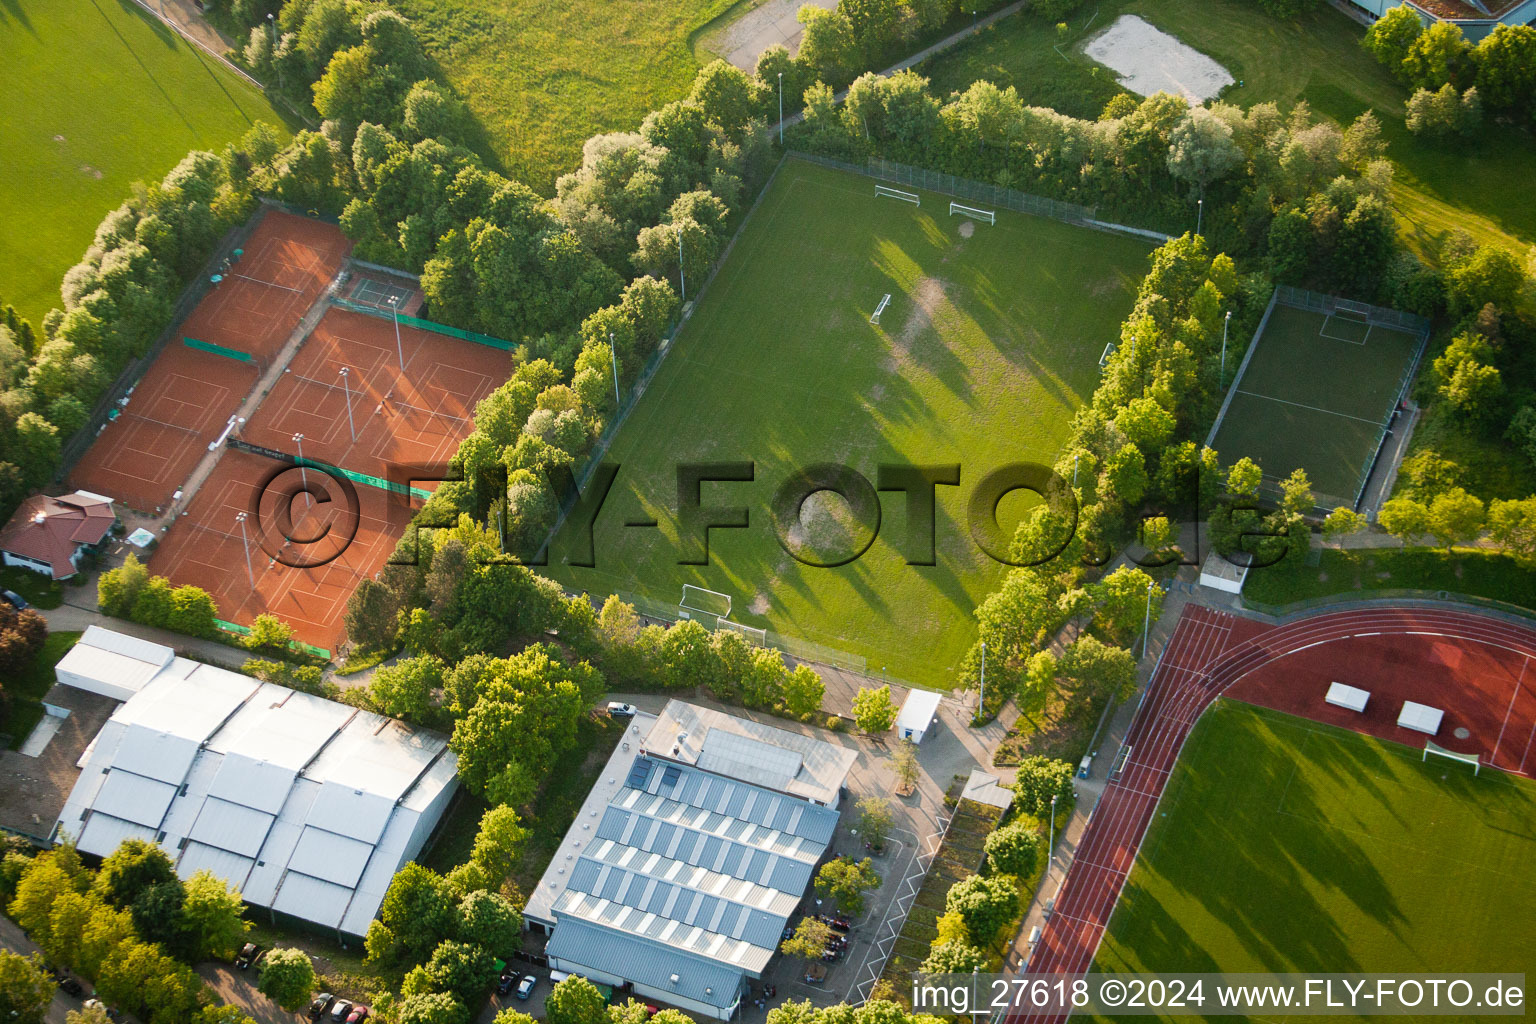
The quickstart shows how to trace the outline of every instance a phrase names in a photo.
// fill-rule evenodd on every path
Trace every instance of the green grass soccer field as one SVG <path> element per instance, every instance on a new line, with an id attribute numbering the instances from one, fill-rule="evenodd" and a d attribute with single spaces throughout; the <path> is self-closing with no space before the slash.
<path id="1" fill-rule="evenodd" d="M 873 179 L 791 160 L 786 164 L 607 456 L 621 468 L 594 530 L 596 568 L 564 565 L 569 539 L 557 538 L 550 567 L 561 581 L 596 594 L 636 594 L 675 608 L 686 582 L 732 595 L 732 619 L 866 657 L 868 668 L 924 684 L 947 686 L 974 633 L 973 604 L 996 587 L 1003 567 L 978 550 L 966 524 L 967 501 L 978 480 L 998 466 L 1019 461 L 1054 462 L 1074 411 L 1098 383 L 1098 357 L 1131 307 L 1151 243 L 1001 210 L 995 226 L 948 215 L 950 197 L 922 192 L 922 207 L 876 195 Z M 935 566 L 905 564 L 906 499 L 886 492 L 879 536 L 863 557 L 838 569 L 803 566 L 783 550 L 768 519 L 772 495 L 793 471 L 822 461 L 849 465 L 874 483 L 879 463 L 960 463 L 961 485 L 938 488 Z M 711 531 L 709 566 L 680 566 L 674 512 L 678 462 L 754 460 L 755 482 L 703 485 L 704 504 L 748 506 L 750 528 Z M 825 494 L 805 503 L 800 524 L 812 542 L 831 541 L 847 528 L 842 500 Z M 1015 519 L 1026 506 L 1022 491 L 1003 500 L 999 519 Z M 884 294 L 893 296 L 878 328 L 868 319 Z M 637 518 L 655 518 L 660 528 L 625 527 Z"/>
<path id="2" fill-rule="evenodd" d="M 194 147 L 217 150 L 244 133 L 256 120 L 265 120 L 287 135 L 281 118 L 259 91 L 127 0 L 53 0 L 0 3 L 0 96 L 4 96 L 5 114 L 0 119 L 0 153 L 5 154 L 0 189 L 0 297 L 35 322 L 59 302 L 60 276 L 83 255 L 102 216 L 123 202 L 133 181 L 158 180 Z"/>
<path id="3" fill-rule="evenodd" d="M 1259 463 L 1269 483 L 1285 477 L 1298 467 L 1305 469 L 1322 505 L 1352 504 L 1419 345 L 1417 335 L 1276 304 L 1242 376 L 1232 384 L 1235 392 L 1213 444 L 1226 464 L 1246 455 Z"/>
<path id="4" fill-rule="evenodd" d="M 1422 762 L 1422 751 L 1229 700 L 1220 700 L 1206 711 L 1187 741 L 1095 960 L 1094 970 L 1121 972 L 1524 972 L 1536 959 L 1536 880 L 1528 869 L 1536 855 L 1536 786 L 1492 769 L 1477 776 L 1468 765 L 1439 759 Z"/>

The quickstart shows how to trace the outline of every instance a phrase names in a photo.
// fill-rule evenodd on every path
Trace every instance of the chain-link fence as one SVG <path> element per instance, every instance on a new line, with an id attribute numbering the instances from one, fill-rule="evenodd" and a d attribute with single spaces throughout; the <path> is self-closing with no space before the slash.
<path id="1" fill-rule="evenodd" d="M 1431 323 L 1427 318 L 1403 311 L 1285 285 L 1277 285 L 1275 295 L 1281 304 L 1312 311 L 1330 314 L 1342 311 L 1365 317 L 1370 324 L 1416 334 L 1430 331 Z"/>
<path id="2" fill-rule="evenodd" d="M 1432 591 L 1399 588 L 1362 591 L 1321 596 L 1283 604 L 1272 604 L 1252 599 L 1245 595 L 1240 599 L 1245 608 L 1281 619 L 1288 619 L 1322 610 L 1341 610 L 1353 607 L 1374 607 L 1385 601 L 1430 605 L 1449 604 L 1468 607 L 1527 624 L 1536 619 L 1536 610 L 1489 598 L 1446 591 Z"/>
<path id="3" fill-rule="evenodd" d="M 333 306 L 387 321 L 398 321 L 399 324 L 509 352 L 518 348 L 515 343 L 477 332 L 451 326 L 365 304 L 356 303 L 335 295 L 330 301 Z"/>

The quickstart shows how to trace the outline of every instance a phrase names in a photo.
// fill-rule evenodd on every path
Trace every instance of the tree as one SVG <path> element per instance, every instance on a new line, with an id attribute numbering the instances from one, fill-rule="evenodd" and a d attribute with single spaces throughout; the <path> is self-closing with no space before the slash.
<path id="1" fill-rule="evenodd" d="M 181 908 L 183 926 L 192 943 L 192 960 L 232 959 L 250 926 L 242 917 L 243 902 L 239 891 L 231 889 L 225 880 L 204 869 L 197 872 L 184 883 L 184 896 Z"/>
<path id="2" fill-rule="evenodd" d="M 1229 469 L 1227 480 L 1227 491 L 1229 495 L 1239 498 L 1256 498 L 1262 481 L 1262 470 L 1251 458 L 1244 456 Z"/>
<path id="3" fill-rule="evenodd" d="M 1068 762 L 1036 755 L 1024 758 L 1017 770 L 1013 787 L 1020 811 L 1040 817 L 1050 814 L 1053 796 L 1061 801 L 1070 800 L 1073 792 L 1073 766 Z"/>
<path id="4" fill-rule="evenodd" d="M 1526 279 L 1525 269 L 1514 254 L 1497 246 L 1489 244 L 1478 247 L 1463 259 L 1456 260 L 1446 276 L 1447 305 L 1454 317 L 1463 318 L 1492 303 L 1501 308 L 1513 308 Z"/>
<path id="5" fill-rule="evenodd" d="M 787 956 L 799 958 L 808 964 L 821 958 L 832 936 L 831 928 L 826 924 L 810 916 L 804 916 L 791 936 L 780 943 L 780 952 Z"/>
<path id="6" fill-rule="evenodd" d="M 1411 498 L 1405 497 L 1395 497 L 1385 502 L 1378 512 L 1377 520 L 1379 524 L 1388 534 L 1398 538 L 1407 545 L 1412 545 L 1415 538 L 1422 536 L 1428 532 L 1429 511 L 1425 505 Z"/>
<path id="7" fill-rule="evenodd" d="M 278 650 L 286 650 L 293 637 L 293 627 L 271 613 L 262 613 L 257 615 L 252 624 L 250 633 L 243 637 L 241 643 L 247 650 L 260 651 L 267 649 Z"/>
<path id="8" fill-rule="evenodd" d="M 913 792 L 921 772 L 916 746 L 910 739 L 904 738 L 899 742 L 892 759 L 892 768 L 898 782 L 897 793 L 903 795 Z"/>
<path id="9" fill-rule="evenodd" d="M 110 904 L 120 909 L 131 905 L 143 891 L 151 886 L 176 880 L 175 870 L 166 852 L 155 843 L 138 839 L 130 839 L 122 842 L 115 851 L 104 859 L 95 881 L 95 890 Z"/>
<path id="10" fill-rule="evenodd" d="M 1127 700 L 1134 691 L 1136 680 L 1136 658 L 1123 648 L 1105 644 L 1091 634 L 1082 633 L 1064 653 L 1057 664 L 1057 675 L 1074 693 L 1084 699 L 1101 696 L 1116 700 Z"/>
<path id="11" fill-rule="evenodd" d="M 1045 650 L 1033 653 L 1026 662 L 1016 697 L 1021 713 L 1038 714 L 1042 711 L 1055 687 L 1058 671 L 1058 660 L 1052 652 Z M 1063 595 L 1064 600 L 1075 593 L 1086 598 L 1086 591 L 1076 590 Z"/>
<path id="12" fill-rule="evenodd" d="M 33 662 L 45 643 L 48 633 L 46 621 L 38 611 L 30 609 L 17 612 L 10 604 L 0 602 L 0 678 L 17 678 Z M 3 684 L 0 684 L 0 695 L 3 695 Z"/>
<path id="13" fill-rule="evenodd" d="M 889 802 L 885 798 L 875 797 L 862 799 L 857 805 L 858 817 L 857 826 L 867 844 L 877 850 L 882 848 L 894 824 L 894 819 Z"/>
<path id="14" fill-rule="evenodd" d="M 1169 171 L 1175 177 L 1194 184 L 1202 197 L 1209 184 L 1223 177 L 1243 161 L 1243 153 L 1234 141 L 1232 127 L 1208 108 L 1203 106 L 1190 109 L 1170 135 L 1167 162 Z"/>
<path id="15" fill-rule="evenodd" d="M 945 910 L 959 914 L 974 945 L 988 946 L 1003 928 L 1019 913 L 1019 894 L 1016 881 L 1012 876 L 998 875 L 986 877 L 971 875 L 954 884 L 946 895 Z"/>
<path id="16" fill-rule="evenodd" d="M 401 1000 L 397 1013 L 398 1024 L 468 1024 L 470 1017 L 468 1009 L 450 993 L 436 992 L 409 996 Z"/>
<path id="17" fill-rule="evenodd" d="M 1519 500 L 1495 500 L 1491 502 L 1488 511 L 1488 526 L 1490 537 L 1519 559 L 1529 561 L 1536 553 L 1536 496 Z"/>
<path id="18" fill-rule="evenodd" d="M 1160 614 L 1163 593 L 1144 570 L 1127 565 L 1123 565 L 1088 588 L 1098 605 L 1098 619 L 1110 633 L 1119 638 L 1128 638 L 1140 632 L 1149 615 L 1154 622 Z"/>
<path id="19" fill-rule="evenodd" d="M 471 860 L 483 870 L 490 885 L 498 888 L 511 875 L 519 860 L 522 848 L 530 833 L 521 826 L 515 808 L 504 806 L 490 808 L 482 817 L 471 853 Z"/>
<path id="20" fill-rule="evenodd" d="M 707 119 L 713 122 L 734 138 L 739 138 L 748 121 L 758 113 L 759 102 L 758 87 L 744 72 L 722 59 L 717 59 L 700 70 L 694 81 L 689 100 L 703 111 Z"/>
<path id="21" fill-rule="evenodd" d="M 963 942 L 945 942 L 933 944 L 929 955 L 922 965 L 922 972 L 937 974 L 970 973 L 983 970 L 988 966 L 987 954 L 973 946 Z"/>
<path id="22" fill-rule="evenodd" d="M 424 723 L 434 710 L 433 691 L 442 686 L 444 664 L 433 655 L 423 655 L 402 660 L 393 665 L 384 666 L 376 670 L 369 684 L 369 693 L 381 712 L 389 716 Z"/>
<path id="23" fill-rule="evenodd" d="M 350 641 L 363 650 L 376 651 L 388 648 L 393 643 L 399 604 L 395 594 L 383 584 L 370 578 L 364 578 L 348 599 L 343 621 Z"/>
<path id="24" fill-rule="evenodd" d="M 608 1024 L 607 1001 L 592 983 L 579 975 L 571 975 L 554 986 L 545 1001 L 546 1021 L 550 1024 Z"/>
<path id="25" fill-rule="evenodd" d="M 467 894 L 461 901 L 457 909 L 458 924 L 457 935 L 460 940 L 503 955 L 519 947 L 521 940 L 521 915 L 504 896 L 484 890 L 476 890 Z"/>
<path id="26" fill-rule="evenodd" d="M 889 731 L 894 725 L 898 711 L 892 700 L 890 686 L 887 684 L 877 689 L 859 688 L 852 703 L 853 716 L 859 729 L 868 735 L 878 735 Z"/>
<path id="27" fill-rule="evenodd" d="M 141 591 L 149 579 L 148 571 L 131 551 L 120 567 L 102 572 L 98 580 L 98 602 L 106 614 L 122 618 L 128 617 Z"/>
<path id="28" fill-rule="evenodd" d="M 309 999 L 314 990 L 315 978 L 312 961 L 307 953 L 297 948 L 275 948 L 268 952 L 259 965 L 258 990 L 286 1010 L 294 1012 L 300 1009 Z"/>
<path id="29" fill-rule="evenodd" d="M 484 947 L 454 940 L 444 940 L 434 951 L 424 968 L 435 989 L 450 992 L 464 1004 L 472 1004 L 488 993 L 497 975 L 492 953 Z"/>
<path id="30" fill-rule="evenodd" d="M 1410 74 L 1405 65 L 1406 58 L 1424 31 L 1423 23 L 1416 12 L 1410 7 L 1402 5 L 1390 9 L 1372 24 L 1365 35 L 1363 44 L 1389 72 L 1406 82 Z"/>
<path id="31" fill-rule="evenodd" d="M 794 670 L 788 673 L 782 685 L 785 708 L 792 714 L 803 719 L 819 710 L 824 697 L 825 685 L 819 674 L 812 668 L 804 664 L 795 666 Z"/>
<path id="32" fill-rule="evenodd" d="M 1323 524 L 1324 537 L 1331 540 L 1340 540 L 1345 536 L 1356 534 L 1364 530 L 1369 525 L 1366 517 L 1345 506 L 1338 506 L 1325 517 Z"/>
<path id="33" fill-rule="evenodd" d="M 36 953 L 25 956 L 7 949 L 0 949 L 0 1019 L 25 1024 L 42 1024 L 45 1013 L 52 999 L 54 983 L 45 970 L 42 957 Z"/>
<path id="34" fill-rule="evenodd" d="M 864 911 L 864 890 L 879 888 L 882 878 L 874 871 L 871 859 L 867 857 L 860 861 L 855 861 L 851 858 L 839 857 L 825 863 L 816 876 L 815 887 L 818 894 L 835 900 L 840 910 L 849 915 L 856 916 Z"/>
<path id="35" fill-rule="evenodd" d="M 1447 84 L 1456 85 L 1468 76 L 1471 48 L 1460 27 L 1452 23 L 1437 20 L 1422 32 L 1409 47 L 1402 64 L 1404 74 L 1409 82 L 1423 88 L 1437 89 Z"/>
<path id="36" fill-rule="evenodd" d="M 1485 511 L 1482 500 L 1460 488 L 1455 488 L 1435 497 L 1429 505 L 1426 526 L 1429 533 L 1449 551 L 1454 544 L 1475 540 L 1484 525 Z"/>
<path id="37" fill-rule="evenodd" d="M 1528 110 L 1536 105 L 1536 29 L 1529 25 L 1500 24 L 1474 48 L 1472 56 L 1476 69 L 1476 87 L 1486 103 L 1497 110 Z"/>
<path id="38" fill-rule="evenodd" d="M 986 837 L 985 851 L 989 868 L 993 874 L 1014 875 L 1024 878 L 1030 875 L 1038 865 L 1044 844 L 1037 828 L 1021 819 L 995 830 Z"/>
<path id="39" fill-rule="evenodd" d="M 407 863 L 394 877 L 387 891 L 377 919 L 371 923 L 365 941 L 369 962 L 385 970 L 400 973 L 427 960 L 431 953 L 456 925 L 455 902 L 450 888 L 441 876 L 413 861 Z"/>

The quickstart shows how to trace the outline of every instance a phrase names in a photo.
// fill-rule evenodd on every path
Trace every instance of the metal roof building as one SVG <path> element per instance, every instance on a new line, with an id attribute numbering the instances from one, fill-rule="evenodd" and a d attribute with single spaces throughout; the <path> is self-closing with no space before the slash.
<path id="1" fill-rule="evenodd" d="M 128 837 L 158 842 L 168 852 L 182 878 L 206 868 L 240 889 L 246 902 L 361 936 L 378 910 L 394 872 L 420 851 L 456 789 L 456 760 L 442 736 L 371 713 L 187 659 L 174 658 L 113 713 L 84 755 L 83 770 L 55 826 L 75 837 L 80 851 L 105 856 Z"/>
<path id="2" fill-rule="evenodd" d="M 812 796 L 835 802 L 856 751 L 673 700 L 660 716 L 636 715 L 524 909 L 529 926 L 554 931 L 546 950 L 552 966 L 606 984 L 632 986 L 634 994 L 722 1020 L 732 1017 L 751 978 L 759 978 L 776 951 L 783 930 L 828 851 L 839 813 Z M 667 742 L 664 752 L 652 748 L 659 739 Z"/>

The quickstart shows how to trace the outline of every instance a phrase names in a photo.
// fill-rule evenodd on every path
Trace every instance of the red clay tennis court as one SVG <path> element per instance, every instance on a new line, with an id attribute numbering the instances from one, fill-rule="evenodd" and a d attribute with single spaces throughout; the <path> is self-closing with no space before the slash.
<path id="1" fill-rule="evenodd" d="M 364 484 L 349 488 L 319 469 L 288 466 L 249 452 L 227 450 L 184 514 L 166 535 L 150 562 L 150 568 L 180 584 L 192 584 L 208 590 L 226 620 L 248 625 L 260 613 L 273 613 L 292 625 L 300 640 L 331 649 L 337 645 L 346 601 L 362 579 L 373 576 L 386 561 L 414 512 L 405 498 Z M 315 501 L 299 493 L 306 486 Z M 299 541 L 285 544 L 285 534 Z M 282 519 L 286 510 L 292 525 Z M 246 512 L 244 524 L 236 518 Z"/>
<path id="2" fill-rule="evenodd" d="M 402 325 L 397 336 L 392 321 L 331 307 L 239 435 L 246 442 L 298 455 L 300 445 L 292 439 L 302 433 L 302 455 L 346 469 L 388 479 L 390 465 L 447 465 L 461 440 L 471 432 L 474 406 L 512 374 L 512 360 L 507 352 Z"/>
<path id="3" fill-rule="evenodd" d="M 268 365 L 337 272 L 350 244 L 335 226 L 268 209 L 246 244 L 244 257 L 234 265 L 244 277 L 228 277 L 201 300 L 177 333 L 249 354 L 258 362 L 244 362 L 191 348 L 176 339 L 170 341 L 131 392 L 116 419 L 109 422 L 67 476 L 70 486 L 110 495 L 129 508 L 150 514 L 167 505 L 256 383 L 262 367 Z"/>
<path id="4" fill-rule="evenodd" d="M 154 572 L 208 589 L 226 619 L 246 625 L 263 611 L 280 616 L 303 641 L 332 650 L 342 641 L 344 605 L 360 581 L 379 572 L 415 511 L 405 497 L 364 483 L 346 484 L 318 469 L 303 469 L 252 453 L 228 449 L 187 510 L 165 537 L 149 564 Z M 393 321 L 333 308 L 328 310 L 238 436 L 251 444 L 324 463 L 360 474 L 405 483 L 393 466 L 424 465 L 446 468 L 460 441 L 471 432 L 474 406 L 511 375 L 512 363 L 507 352 L 401 325 L 398 349 Z M 314 489 L 318 503 L 311 512 L 308 499 L 295 493 L 304 484 Z M 435 484 L 424 478 L 414 485 L 429 491 Z M 236 515 L 246 511 L 244 539 Z M 252 555 L 250 576 L 245 567 L 247 545 Z M 291 526 L 282 521 L 283 508 L 290 508 Z"/>
<path id="5" fill-rule="evenodd" d="M 1486 765 L 1531 776 L 1536 769 L 1536 629 L 1513 621 L 1448 608 L 1387 605 L 1314 616 L 1275 626 L 1192 605 L 1185 610 L 1158 664 L 1125 741 L 1129 750 L 1124 769 L 1105 786 L 1026 969 L 1031 973 L 1079 973 L 1088 970 L 1185 738 L 1206 706 L 1221 694 L 1423 749 L 1426 736 L 1395 725 L 1403 701 L 1410 700 L 1445 710 L 1436 744 L 1458 752 L 1479 754 Z M 1357 713 L 1325 704 L 1323 695 L 1334 680 L 1371 692 L 1366 712 Z M 1060 1020 L 1059 1012 L 1012 1014 L 1012 1021 Z"/>

